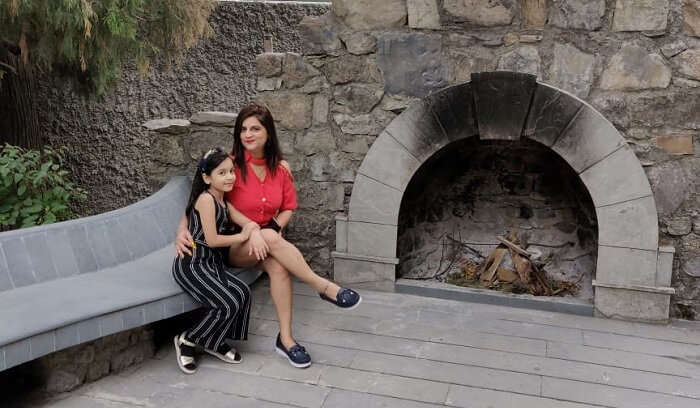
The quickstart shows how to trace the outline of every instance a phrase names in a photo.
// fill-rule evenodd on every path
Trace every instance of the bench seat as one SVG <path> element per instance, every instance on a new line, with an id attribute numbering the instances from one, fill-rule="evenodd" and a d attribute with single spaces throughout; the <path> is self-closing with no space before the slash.
<path id="1" fill-rule="evenodd" d="M 160 213 L 161 221 L 168 217 L 168 234 L 163 233 L 158 242 L 159 248 L 151 250 L 142 256 L 117 259 L 113 256 L 110 266 L 97 265 L 96 269 L 90 272 L 60 270 L 55 254 L 52 259 L 54 279 L 38 280 L 37 256 L 53 257 L 51 251 L 36 252 L 37 248 L 25 246 L 31 260 L 31 276 L 22 278 L 35 281 L 21 286 L 16 286 L 0 292 L 0 371 L 59 350 L 115 333 L 181 314 L 199 307 L 173 280 L 171 270 L 174 253 L 172 242 L 175 227 L 190 186 L 186 179 L 179 178 L 172 181 L 164 189 L 145 200 L 120 210 L 115 214 L 100 215 L 70 222 L 81 221 L 82 226 L 89 229 L 91 224 L 107 221 L 115 225 L 121 223 L 123 217 L 132 216 L 131 212 L 160 211 L 160 206 L 172 204 L 158 201 L 182 198 L 181 205 L 169 209 L 171 214 Z M 246 283 L 250 284 L 263 273 L 258 269 L 234 268 L 235 273 Z M 13 234 L 12 240 L 27 241 L 18 230 L 0 234 L 0 250 L 4 250 L 4 258 L 13 258 L 7 254 L 8 242 L 6 234 Z M 18 270 L 10 270 L 10 263 L 0 255 L 0 265 L 5 264 L 10 279 L 14 284 L 22 275 Z M 54 225 L 28 229 L 29 234 L 35 235 L 43 228 L 61 228 L 62 222 Z M 76 242 L 70 242 L 66 249 L 75 251 Z M 94 247 L 95 242 L 82 242 Z M 117 234 L 117 229 L 113 229 L 109 234 Z M 149 199 L 152 205 L 143 205 Z M 18 267 L 16 259 L 11 266 Z M 78 262 L 70 264 L 76 267 Z"/>

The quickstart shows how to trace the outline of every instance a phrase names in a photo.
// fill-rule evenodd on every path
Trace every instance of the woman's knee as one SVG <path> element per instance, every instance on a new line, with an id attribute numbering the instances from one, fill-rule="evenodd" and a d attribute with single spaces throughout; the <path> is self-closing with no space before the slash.
<path id="1" fill-rule="evenodd" d="M 260 232 L 263 238 L 269 247 L 273 247 L 278 246 L 283 243 L 286 242 L 282 236 L 277 232 L 271 229 L 266 229 L 261 230 Z"/>

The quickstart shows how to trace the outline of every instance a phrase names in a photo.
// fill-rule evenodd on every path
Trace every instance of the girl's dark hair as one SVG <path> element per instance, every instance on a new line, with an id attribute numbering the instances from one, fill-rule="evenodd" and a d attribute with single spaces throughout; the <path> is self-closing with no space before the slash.
<path id="1" fill-rule="evenodd" d="M 186 214 L 188 217 L 196 201 L 200 194 L 207 190 L 208 186 L 203 179 L 202 174 L 211 175 L 211 172 L 223 162 L 230 155 L 221 148 L 215 148 L 203 154 L 199 162 L 193 179 L 190 197 L 189 198 L 186 209 Z"/>
<path id="2" fill-rule="evenodd" d="M 267 107 L 255 103 L 251 103 L 242 108 L 237 117 L 234 128 L 234 142 L 233 147 L 234 163 L 239 170 L 243 181 L 245 184 L 247 172 L 247 168 L 245 160 L 245 149 L 241 140 L 242 122 L 248 118 L 253 116 L 257 118 L 266 130 L 268 138 L 264 148 L 264 155 L 268 169 L 273 176 L 279 164 L 283 159 L 276 132 L 272 115 Z"/>

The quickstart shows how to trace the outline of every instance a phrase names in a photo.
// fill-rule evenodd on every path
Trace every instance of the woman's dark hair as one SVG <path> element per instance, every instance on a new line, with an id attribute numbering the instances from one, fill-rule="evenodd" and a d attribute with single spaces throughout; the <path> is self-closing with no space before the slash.
<path id="1" fill-rule="evenodd" d="M 247 172 L 247 168 L 245 160 L 245 149 L 241 140 L 242 125 L 243 121 L 253 116 L 257 118 L 266 130 L 268 137 L 264 147 L 264 156 L 268 170 L 269 170 L 273 176 L 279 164 L 283 159 L 276 132 L 272 115 L 267 107 L 255 103 L 251 103 L 242 108 L 237 117 L 234 128 L 234 140 L 233 147 L 234 163 L 239 170 L 243 181 L 245 184 Z"/>
<path id="2" fill-rule="evenodd" d="M 186 209 L 186 214 L 188 217 L 196 201 L 200 194 L 207 190 L 208 186 L 203 179 L 202 174 L 211 175 L 211 172 L 223 162 L 230 155 L 221 148 L 215 148 L 203 154 L 198 164 L 196 172 L 193 179 L 190 197 L 189 198 Z"/>

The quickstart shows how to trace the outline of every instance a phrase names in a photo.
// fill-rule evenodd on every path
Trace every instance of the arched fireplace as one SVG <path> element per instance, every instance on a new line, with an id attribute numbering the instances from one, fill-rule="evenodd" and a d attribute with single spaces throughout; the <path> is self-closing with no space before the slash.
<path id="1" fill-rule="evenodd" d="M 517 141 L 529 139 L 550 149 L 565 161 L 580 179 L 592 199 L 598 224 L 597 257 L 594 280 L 596 312 L 604 316 L 645 321 L 666 321 L 669 315 L 670 283 L 673 248 L 659 247 L 657 211 L 648 180 L 637 158 L 615 127 L 587 103 L 563 91 L 539 82 L 531 75 L 507 72 L 472 74 L 471 82 L 444 89 L 413 105 L 392 121 L 371 147 L 358 172 L 353 188 L 348 215 L 336 218 L 336 250 L 333 254 L 335 279 L 345 283 L 395 281 L 396 275 L 399 214 L 403 196 L 416 171 L 434 155 L 447 146 L 476 136 L 483 141 Z"/>

